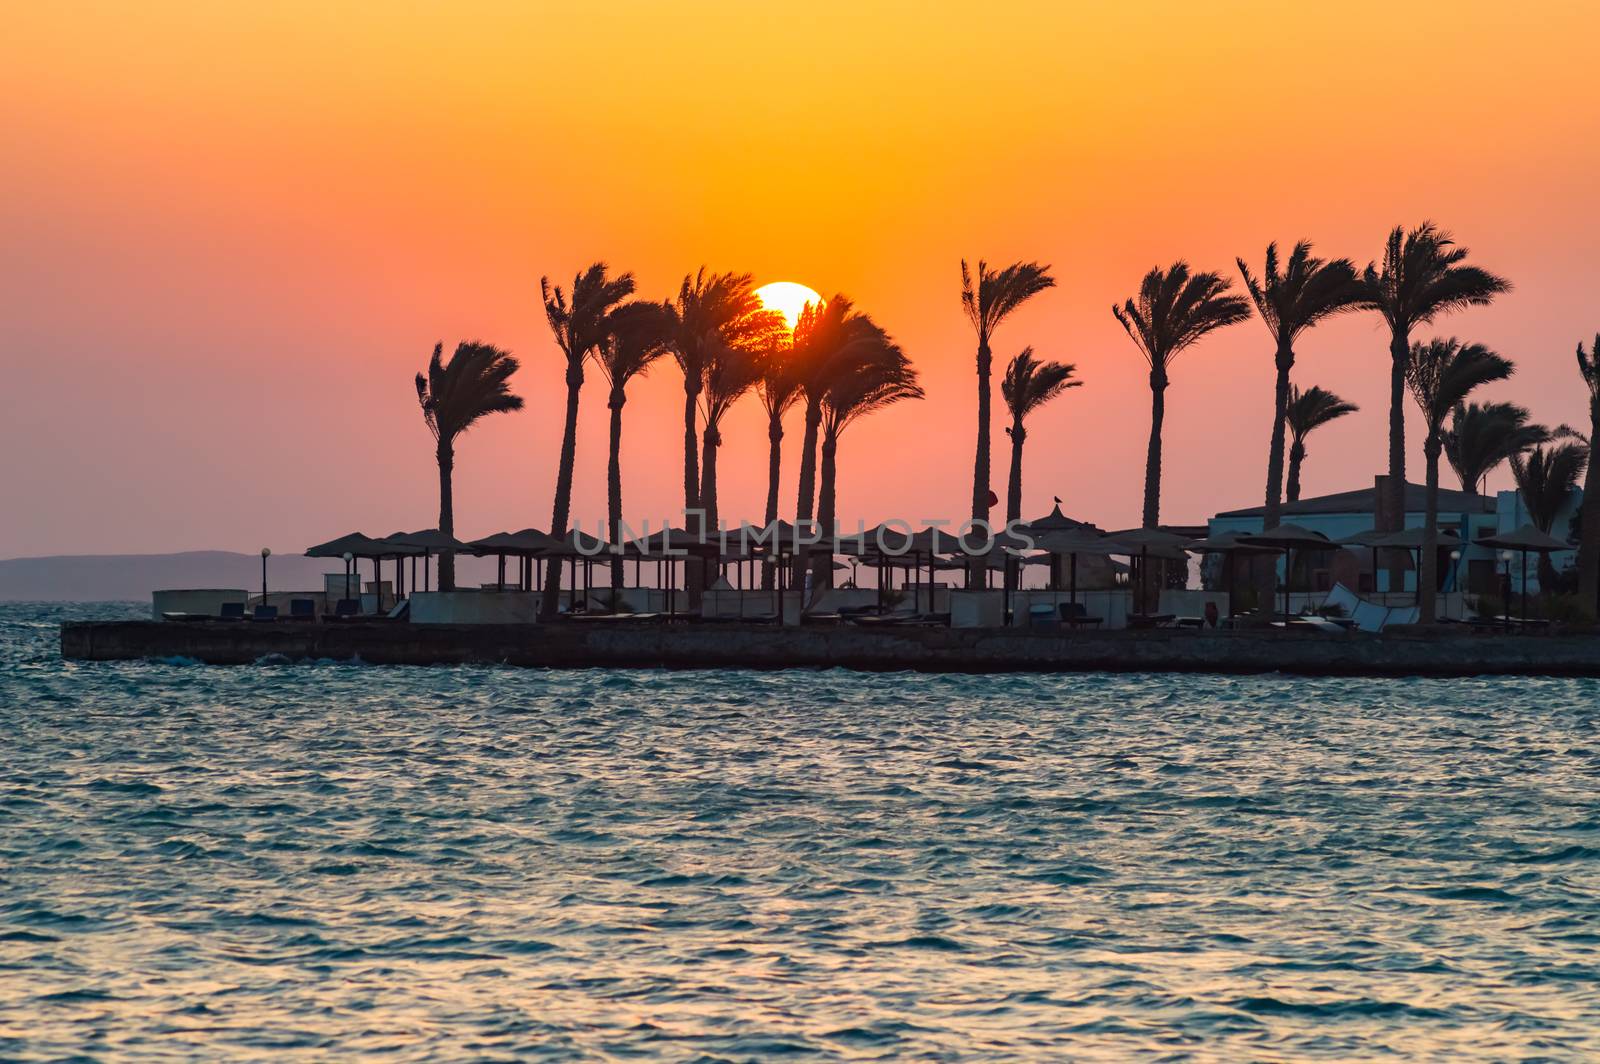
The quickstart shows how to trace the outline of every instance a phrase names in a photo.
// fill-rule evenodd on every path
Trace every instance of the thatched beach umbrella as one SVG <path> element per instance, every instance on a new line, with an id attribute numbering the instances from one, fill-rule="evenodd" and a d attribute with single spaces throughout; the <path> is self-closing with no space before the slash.
<path id="1" fill-rule="evenodd" d="M 1285 625 L 1289 622 L 1290 598 L 1292 591 L 1292 569 L 1290 552 L 1294 550 L 1332 550 L 1338 545 L 1324 535 L 1295 524 L 1283 524 L 1262 533 L 1244 534 L 1238 537 L 1239 542 L 1250 545 L 1270 547 L 1283 550 L 1285 558 L 1285 588 L 1284 615 Z"/>
<path id="2" fill-rule="evenodd" d="M 1531 524 L 1525 524 L 1512 532 L 1479 537 L 1476 541 L 1479 545 L 1493 549 L 1515 551 L 1521 555 L 1522 619 L 1526 621 L 1527 594 L 1526 590 L 1527 558 L 1529 553 L 1545 555 L 1574 549 L 1572 544 L 1549 535 Z M 1509 601 L 1506 609 L 1509 615 Z"/>
<path id="3" fill-rule="evenodd" d="M 399 546 L 419 548 L 423 563 L 423 591 L 429 590 L 430 577 L 429 570 L 432 555 L 437 553 L 465 551 L 465 545 L 437 529 L 426 529 L 413 532 L 399 532 L 383 538 L 383 542 Z M 415 588 L 415 558 L 419 555 L 413 555 L 412 583 Z"/>
<path id="4" fill-rule="evenodd" d="M 1255 555 L 1276 554 L 1275 548 L 1241 542 L 1241 533 L 1228 531 L 1189 542 L 1184 549 L 1194 553 L 1213 553 L 1223 555 L 1226 574 L 1226 590 L 1229 597 L 1229 617 L 1235 615 L 1234 602 L 1235 569 L 1232 558 L 1236 555 Z"/>

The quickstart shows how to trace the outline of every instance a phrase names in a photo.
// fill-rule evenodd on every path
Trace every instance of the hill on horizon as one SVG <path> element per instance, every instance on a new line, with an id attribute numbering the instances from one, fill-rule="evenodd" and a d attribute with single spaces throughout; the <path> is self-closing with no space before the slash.
<path id="1" fill-rule="evenodd" d="M 0 560 L 0 601 L 90 602 L 95 601 L 148 601 L 155 590 L 189 588 L 238 588 L 258 593 L 261 585 L 261 560 L 258 554 L 204 550 L 157 554 L 61 555 Z M 273 555 L 268 562 L 268 590 L 311 591 L 323 588 L 322 573 L 343 573 L 343 563 L 336 559 L 308 558 L 302 555 Z M 494 579 L 494 559 L 458 558 L 458 585 L 469 586 Z M 361 579 L 371 579 L 371 562 L 360 563 Z M 384 577 L 392 580 L 393 565 L 385 562 Z"/>

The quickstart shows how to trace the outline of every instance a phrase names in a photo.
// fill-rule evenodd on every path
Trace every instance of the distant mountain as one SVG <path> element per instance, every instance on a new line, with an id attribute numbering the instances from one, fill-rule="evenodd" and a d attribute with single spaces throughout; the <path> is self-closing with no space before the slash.
<path id="1" fill-rule="evenodd" d="M 0 560 L 0 601 L 148 601 L 155 589 L 235 588 L 258 592 L 262 583 L 260 555 L 220 551 L 195 551 L 167 554 L 57 556 Z M 342 561 L 273 554 L 268 563 L 268 590 L 321 590 L 323 573 L 343 573 Z M 469 586 L 494 579 L 494 559 L 458 559 L 458 586 Z M 371 562 L 360 563 L 361 579 L 370 580 Z M 383 564 L 384 578 L 392 580 L 393 563 Z M 514 579 L 514 563 L 508 563 L 508 579 Z"/>

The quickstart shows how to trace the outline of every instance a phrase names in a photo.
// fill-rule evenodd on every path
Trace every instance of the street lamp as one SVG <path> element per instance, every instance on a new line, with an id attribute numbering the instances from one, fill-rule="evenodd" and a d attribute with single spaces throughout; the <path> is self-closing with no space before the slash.
<path id="1" fill-rule="evenodd" d="M 262 562 L 262 606 L 266 605 L 267 599 L 267 560 L 271 553 L 270 548 L 264 547 L 260 551 Z"/>
<path id="2" fill-rule="evenodd" d="M 1504 589 L 1504 601 L 1503 605 L 1504 613 L 1504 629 L 1509 632 L 1510 624 L 1511 589 L 1510 562 L 1512 556 L 1512 550 L 1502 550 L 1501 555 L 1504 565 L 1503 585 Z"/>
<path id="3" fill-rule="evenodd" d="M 351 570 L 354 559 L 353 553 L 347 551 L 342 556 L 345 566 L 345 592 L 344 599 L 348 601 L 351 597 L 350 580 L 351 582 Z"/>

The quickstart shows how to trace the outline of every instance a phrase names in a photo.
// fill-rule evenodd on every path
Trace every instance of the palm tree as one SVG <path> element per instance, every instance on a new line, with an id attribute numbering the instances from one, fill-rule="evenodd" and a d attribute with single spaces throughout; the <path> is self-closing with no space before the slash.
<path id="1" fill-rule="evenodd" d="M 608 317 L 613 308 L 634 291 L 634 280 L 630 272 L 608 278 L 606 264 L 598 261 L 573 279 L 569 303 L 568 294 L 546 277 L 541 277 L 541 290 L 548 323 L 566 362 L 567 404 L 550 533 L 557 538 L 566 535 L 570 513 L 571 491 L 574 472 L 578 407 L 585 358 L 603 342 L 608 330 Z M 558 606 L 560 565 L 549 565 L 540 612 L 542 620 L 553 620 Z"/>
<path id="2" fill-rule="evenodd" d="M 608 315 L 606 334 L 592 354 L 609 385 L 608 407 L 610 412 L 607 492 L 610 542 L 617 543 L 621 535 L 622 505 L 620 454 L 623 408 L 626 402 L 626 387 L 634 377 L 646 374 L 650 366 L 669 351 L 670 308 L 658 303 L 636 301 L 619 306 Z M 623 558 L 616 554 L 611 561 L 612 587 L 619 587 L 623 581 Z"/>
<path id="3" fill-rule="evenodd" d="M 991 448 L 990 435 L 992 340 L 994 331 L 1014 311 L 1028 300 L 1055 284 L 1047 264 L 1017 262 L 998 271 L 991 270 L 985 261 L 979 260 L 976 284 L 966 261 L 961 261 L 963 308 L 977 335 L 978 417 L 971 519 L 987 521 L 991 494 Z"/>
<path id="4" fill-rule="evenodd" d="M 1510 377 L 1513 371 L 1512 363 L 1480 344 L 1462 344 L 1458 339 L 1435 339 L 1411 344 L 1406 370 L 1406 382 L 1424 418 L 1424 453 L 1426 465 L 1424 527 L 1418 579 L 1420 619 L 1423 624 L 1432 623 L 1436 617 L 1438 530 L 1439 462 L 1443 447 L 1444 419 L 1478 386 Z"/>
<path id="5" fill-rule="evenodd" d="M 763 355 L 756 390 L 767 416 L 769 448 L 768 487 L 764 516 L 764 526 L 770 527 L 778 516 L 781 475 L 781 444 L 784 433 L 783 417 L 801 397 L 801 383 L 791 337 L 788 342 L 777 345 Z M 763 589 L 771 589 L 775 576 L 772 563 L 763 563 L 762 572 Z"/>
<path id="6" fill-rule="evenodd" d="M 1529 423 L 1530 412 L 1525 408 L 1510 402 L 1459 404 L 1453 409 L 1450 422 L 1442 434 L 1444 455 L 1459 478 L 1463 491 L 1478 494 L 1487 475 L 1511 457 L 1547 440 L 1550 434 L 1543 426 Z"/>
<path id="7" fill-rule="evenodd" d="M 707 533 L 719 529 L 719 510 L 717 484 L 717 455 L 722 441 L 720 426 L 723 417 L 736 401 L 754 387 L 761 375 L 763 360 L 761 351 L 727 345 L 711 354 L 703 363 L 703 381 L 700 396 L 703 425 L 702 438 L 700 504 Z"/>
<path id="8" fill-rule="evenodd" d="M 1514 477 L 1531 522 L 1541 531 L 1551 535 L 1556 520 L 1562 509 L 1567 506 L 1588 463 L 1590 447 L 1578 439 L 1539 445 L 1510 459 Z M 1556 575 L 1547 553 L 1539 558 L 1538 573 L 1541 587 L 1547 589 L 1553 587 Z"/>
<path id="9" fill-rule="evenodd" d="M 1082 381 L 1074 379 L 1075 365 L 1051 361 L 1039 362 L 1030 345 L 1013 358 L 1007 367 L 1001 387 L 1003 397 L 1012 418 L 1012 425 L 1006 430 L 1011 440 L 1011 461 L 1006 511 L 1008 524 L 1020 519 L 1022 486 L 1022 457 L 1026 431 L 1024 423 L 1026 416 L 1071 388 L 1081 386 Z"/>
<path id="10" fill-rule="evenodd" d="M 1578 553 L 1579 595 L 1585 609 L 1600 614 L 1600 464 L 1590 461 L 1586 474 L 1580 519 L 1580 536 Z M 1600 333 L 1597 333 L 1590 351 L 1586 353 L 1581 342 L 1577 347 L 1577 362 L 1589 396 L 1590 430 L 1588 436 L 1590 442 L 1600 437 Z"/>
<path id="11" fill-rule="evenodd" d="M 817 513 L 817 453 L 824 414 L 823 403 L 830 388 L 858 346 L 871 346 L 881 332 L 869 316 L 856 311 L 850 298 L 840 293 L 820 305 L 810 304 L 803 308 L 794 328 L 790 355 L 804 407 L 804 431 L 799 467 L 796 524 L 808 523 Z M 831 534 L 831 528 L 824 528 L 824 535 Z"/>
<path id="12" fill-rule="evenodd" d="M 1287 501 L 1293 503 L 1299 500 L 1301 488 L 1300 473 L 1307 452 L 1304 440 L 1318 427 L 1357 411 L 1359 407 L 1322 388 L 1314 386 L 1303 391 L 1296 387 L 1292 387 L 1285 415 L 1286 426 L 1291 438 L 1289 453 L 1287 488 Z"/>
<path id="13" fill-rule="evenodd" d="M 1214 272 L 1191 273 L 1188 264 L 1180 260 L 1166 270 L 1151 268 L 1142 281 L 1138 295 L 1111 309 L 1149 365 L 1152 396 L 1152 416 L 1147 458 L 1142 527 L 1155 529 L 1159 522 L 1164 395 L 1169 382 L 1170 365 L 1178 354 L 1212 331 L 1249 318 L 1249 303 L 1240 296 L 1229 294 L 1230 283 Z"/>
<path id="14" fill-rule="evenodd" d="M 455 440 L 479 419 L 491 413 L 521 410 L 524 400 L 509 391 L 508 381 L 519 367 L 518 359 L 493 346 L 475 342 L 459 343 L 448 363 L 442 362 L 442 344 L 436 344 L 425 373 L 416 374 L 415 384 L 424 419 L 436 441 L 436 455 L 439 471 L 440 502 L 438 528 L 444 535 L 453 536 L 453 469 Z M 454 590 L 454 552 L 442 551 L 439 558 L 439 590 Z"/>
<path id="15" fill-rule="evenodd" d="M 1280 523 L 1287 409 L 1290 399 L 1290 373 L 1295 361 L 1294 343 L 1300 334 L 1327 317 L 1354 309 L 1361 293 L 1354 265 L 1347 258 L 1329 262 L 1311 255 L 1311 243 L 1302 240 L 1294 246 L 1285 268 L 1280 271 L 1277 244 L 1272 242 L 1266 250 L 1265 269 L 1258 280 L 1241 257 L 1236 261 L 1249 295 L 1275 342 L 1276 377 L 1273 425 L 1270 439 L 1265 504 L 1264 528 L 1271 529 Z"/>
<path id="16" fill-rule="evenodd" d="M 918 375 L 901 349 L 886 332 L 875 326 L 870 331 L 857 327 L 858 337 L 840 362 L 823 400 L 820 485 L 818 511 L 819 521 L 823 528 L 831 532 L 836 519 L 837 453 L 839 440 L 845 428 L 862 417 L 903 400 L 924 398 L 924 392 L 917 382 Z M 832 586 L 832 555 L 821 555 L 814 561 L 817 569 L 814 581 L 817 587 Z"/>
<path id="17" fill-rule="evenodd" d="M 1397 225 L 1388 236 L 1381 265 L 1369 262 L 1362 277 L 1362 309 L 1378 310 L 1390 329 L 1389 497 L 1387 506 L 1392 527 L 1399 528 L 1404 519 L 1405 466 L 1404 399 L 1407 366 L 1410 358 L 1410 333 L 1415 327 L 1432 323 L 1438 316 L 1476 305 L 1484 305 L 1511 289 L 1509 281 L 1480 268 L 1463 264 L 1470 251 L 1454 242 L 1451 234 L 1426 221 L 1409 232 Z"/>

